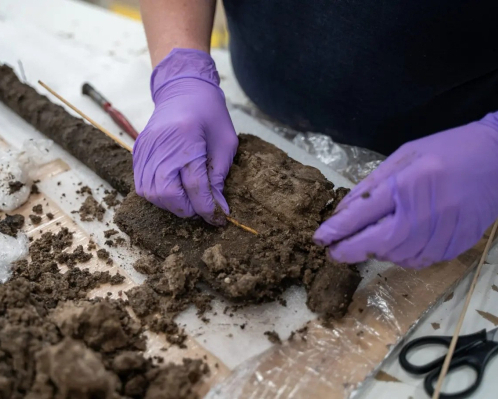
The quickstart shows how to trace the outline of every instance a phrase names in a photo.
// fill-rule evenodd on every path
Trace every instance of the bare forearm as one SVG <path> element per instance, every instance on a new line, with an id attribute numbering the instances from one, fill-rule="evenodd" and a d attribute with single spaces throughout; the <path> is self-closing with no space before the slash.
<path id="1" fill-rule="evenodd" d="M 146 33 L 153 68 L 174 48 L 191 48 L 210 52 L 210 39 L 216 3 L 216 0 L 140 0 L 142 17 Z"/>

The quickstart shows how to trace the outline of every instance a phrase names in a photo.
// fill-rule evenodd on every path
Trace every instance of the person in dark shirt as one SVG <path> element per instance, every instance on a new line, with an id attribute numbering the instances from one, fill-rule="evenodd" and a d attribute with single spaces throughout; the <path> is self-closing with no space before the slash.
<path id="1" fill-rule="evenodd" d="M 314 237 L 316 244 L 328 246 L 331 257 L 340 262 L 361 262 L 372 256 L 408 267 L 423 267 L 439 261 L 452 259 L 473 246 L 498 216 L 498 26 L 498 3 L 494 1 L 449 1 L 417 0 L 380 2 L 373 0 L 354 1 L 248 0 L 225 0 L 230 37 L 230 51 L 236 77 L 249 98 L 266 114 L 296 129 L 326 133 L 338 142 L 365 147 L 390 156 L 373 173 L 352 190 L 339 206 L 336 214 L 320 226 Z M 146 128 L 140 135 L 134 147 L 134 168 L 137 193 L 157 205 L 182 217 L 198 215 L 215 225 L 214 210 L 218 203 L 227 215 L 230 210 L 223 196 L 223 184 L 237 149 L 238 141 L 226 107 L 214 61 L 208 53 L 216 0 L 140 0 L 153 68 L 151 88 L 156 108 Z"/>

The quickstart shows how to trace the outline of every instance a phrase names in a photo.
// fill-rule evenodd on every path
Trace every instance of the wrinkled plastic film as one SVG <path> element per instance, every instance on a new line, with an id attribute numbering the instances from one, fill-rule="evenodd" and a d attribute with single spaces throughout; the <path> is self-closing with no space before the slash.
<path id="1" fill-rule="evenodd" d="M 336 143 L 330 136 L 321 133 L 309 132 L 302 132 L 280 125 L 278 122 L 264 114 L 253 104 L 244 105 L 229 103 L 228 105 L 229 109 L 238 109 L 247 114 L 250 115 L 282 137 L 314 156 L 322 162 L 354 183 L 358 183 L 371 173 L 386 157 L 374 151 L 365 148 Z"/>
<path id="2" fill-rule="evenodd" d="M 5 283 L 11 275 L 11 264 L 18 260 L 25 258 L 28 253 L 28 247 L 29 243 L 28 238 L 24 233 L 18 232 L 17 236 L 13 237 L 0 233 L 0 283 Z"/>
<path id="3" fill-rule="evenodd" d="M 33 181 L 32 171 L 36 171 L 36 167 L 40 165 L 46 160 L 49 150 L 53 143 L 51 140 L 42 139 L 38 140 L 28 140 L 24 142 L 21 151 L 11 149 L 0 152 L 0 211 L 11 211 L 20 207 L 28 198 L 30 194 Z"/>
<path id="4" fill-rule="evenodd" d="M 308 133 L 297 133 L 292 139 L 293 143 L 316 157 L 325 164 L 355 183 L 357 183 L 362 180 L 376 168 L 385 158 L 384 156 L 375 152 L 364 148 L 339 144 L 333 141 L 331 137 L 323 134 L 307 132 Z"/>
<path id="5" fill-rule="evenodd" d="M 46 159 L 46 156 L 52 144 L 52 140 L 29 140 L 24 143 L 20 151 L 9 149 L 0 152 L 0 211 L 12 211 L 17 209 L 25 203 L 30 196 L 33 179 L 31 172 Z M 0 233 L 0 283 L 6 282 L 11 274 L 11 264 L 27 256 L 29 243 L 28 238 L 23 232 L 18 232 L 16 237 L 9 236 Z"/>

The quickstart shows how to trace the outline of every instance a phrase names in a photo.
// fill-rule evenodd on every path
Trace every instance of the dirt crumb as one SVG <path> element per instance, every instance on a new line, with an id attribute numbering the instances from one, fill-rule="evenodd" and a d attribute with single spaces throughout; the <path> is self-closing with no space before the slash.
<path id="1" fill-rule="evenodd" d="M 42 217 L 38 215 L 32 214 L 31 215 L 30 213 L 29 218 L 34 225 L 37 225 L 41 223 L 42 219 Z"/>
<path id="2" fill-rule="evenodd" d="M 280 345 L 282 342 L 278 333 L 274 331 L 267 331 L 263 334 L 266 335 L 268 339 L 271 343 Z"/>
<path id="3" fill-rule="evenodd" d="M 9 194 L 11 195 L 19 191 L 25 184 L 19 181 L 10 181 L 8 182 L 9 190 Z"/>
<path id="4" fill-rule="evenodd" d="M 133 268 L 140 273 L 144 274 L 149 275 L 160 273 L 162 269 L 162 265 L 160 259 L 152 255 L 147 255 L 140 258 L 133 264 Z"/>
<path id="5" fill-rule="evenodd" d="M 39 189 L 37 185 L 38 184 L 34 184 L 31 186 L 31 190 L 30 194 L 35 195 L 40 193 Z"/>
<path id="6" fill-rule="evenodd" d="M 103 199 L 104 203 L 109 207 L 107 208 L 111 208 L 115 207 L 121 203 L 121 201 L 117 200 L 117 198 L 118 192 L 114 190 L 111 191 L 105 190 L 104 194 L 105 193 L 106 194 Z"/>
<path id="7" fill-rule="evenodd" d="M 119 233 L 117 230 L 113 229 L 109 229 L 109 230 L 104 231 L 104 237 L 106 238 L 110 238 L 110 237 Z"/>
<path id="8" fill-rule="evenodd" d="M 82 245 L 78 245 L 72 253 L 66 252 L 61 252 L 56 258 L 57 262 L 61 264 L 65 264 L 69 267 L 74 267 L 78 263 L 85 263 L 89 261 L 93 256 L 90 252 L 85 252 Z"/>
<path id="9" fill-rule="evenodd" d="M 86 222 L 95 220 L 102 221 L 105 213 L 105 208 L 98 203 L 93 196 L 89 195 L 85 200 L 79 210 L 80 217 L 81 221 L 86 221 Z"/>
<path id="10" fill-rule="evenodd" d="M 440 328 L 440 324 L 435 322 L 431 323 L 432 328 L 435 330 L 441 329 Z"/>
<path id="11" fill-rule="evenodd" d="M 84 195 L 84 194 L 93 195 L 92 189 L 85 185 L 86 186 L 81 187 L 80 189 L 76 191 L 77 194 Z"/>
<path id="12" fill-rule="evenodd" d="M 49 220 L 53 220 L 54 218 L 54 217 L 53 213 L 50 212 L 46 214 L 46 216 Z"/>
<path id="13" fill-rule="evenodd" d="M 388 373 L 381 370 L 376 374 L 377 375 L 373 378 L 378 381 L 389 382 L 399 382 L 401 381 L 397 378 Z"/>
<path id="14" fill-rule="evenodd" d="M 100 259 L 106 260 L 109 259 L 110 255 L 108 251 L 107 250 L 102 248 L 102 249 L 97 250 L 97 257 Z"/>
<path id="15" fill-rule="evenodd" d="M 117 273 L 111 277 L 110 282 L 111 285 L 118 285 L 122 283 L 125 279 L 126 278 L 122 275 L 118 273 Z"/>
<path id="16" fill-rule="evenodd" d="M 4 219 L 0 221 L 0 233 L 8 235 L 14 237 L 16 237 L 19 230 L 23 228 L 25 221 L 25 217 L 19 214 L 11 215 L 7 214 Z"/>
<path id="17" fill-rule="evenodd" d="M 119 236 L 120 237 L 116 237 L 114 241 L 117 246 L 124 246 L 126 244 L 126 240 L 123 237 Z"/>
<path id="18" fill-rule="evenodd" d="M 43 208 L 42 204 L 38 204 L 34 206 L 33 205 L 32 211 L 36 214 L 41 215 L 43 212 Z"/>

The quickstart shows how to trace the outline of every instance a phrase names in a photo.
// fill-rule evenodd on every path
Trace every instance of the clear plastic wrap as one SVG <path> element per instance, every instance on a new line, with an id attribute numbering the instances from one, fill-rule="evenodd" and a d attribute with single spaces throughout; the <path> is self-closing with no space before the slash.
<path id="1" fill-rule="evenodd" d="M 331 137 L 323 134 L 310 132 L 302 133 L 286 129 L 278 128 L 277 132 L 293 142 L 298 147 L 317 157 L 322 162 L 355 183 L 357 183 L 363 179 L 381 163 L 385 158 L 383 155 L 364 148 L 340 144 L 333 141 Z"/>
<path id="2" fill-rule="evenodd" d="M 28 140 L 23 143 L 23 147 L 20 151 L 10 150 L 0 152 L 0 211 L 11 211 L 20 207 L 28 198 L 30 194 L 33 178 L 32 174 L 36 172 L 36 167 L 44 162 L 44 160 L 52 144 L 51 140 L 42 139 L 38 140 Z"/>
<path id="3" fill-rule="evenodd" d="M 16 261 L 22 259 L 27 256 L 28 250 L 28 237 L 23 233 L 19 232 L 16 237 L 13 237 L 0 233 L 0 283 L 6 282 L 10 276 L 11 264 Z"/>

